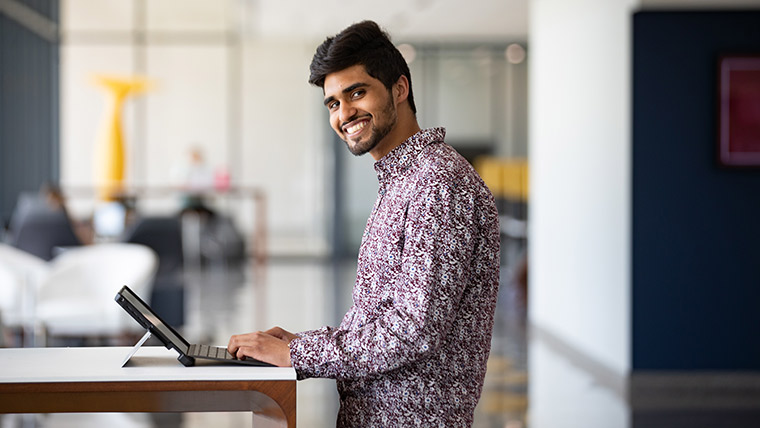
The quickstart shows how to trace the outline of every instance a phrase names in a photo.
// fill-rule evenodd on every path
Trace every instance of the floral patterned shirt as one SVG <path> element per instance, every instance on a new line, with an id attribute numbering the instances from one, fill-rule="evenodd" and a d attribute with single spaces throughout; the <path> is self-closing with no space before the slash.
<path id="1" fill-rule="evenodd" d="M 340 399 L 337 427 L 470 427 L 481 392 L 489 353 L 498 287 L 498 275 L 500 258 L 498 216 L 491 193 L 468 162 L 443 141 L 446 132 L 442 127 L 419 131 L 375 164 L 379 182 L 378 197 L 367 223 L 360 248 L 352 305 L 337 328 L 329 327 L 303 332 L 290 344 L 291 360 L 299 378 L 336 378 Z"/>

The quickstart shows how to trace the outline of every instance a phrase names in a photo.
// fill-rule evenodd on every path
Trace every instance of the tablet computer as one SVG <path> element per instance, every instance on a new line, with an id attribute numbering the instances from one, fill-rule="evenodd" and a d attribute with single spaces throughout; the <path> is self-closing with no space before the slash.
<path id="1" fill-rule="evenodd" d="M 115 301 L 143 327 L 147 329 L 149 333 L 163 343 L 167 348 L 176 350 L 179 354 L 178 360 L 185 366 L 194 366 L 197 359 L 237 364 L 263 366 L 273 366 L 268 363 L 250 358 L 240 359 L 229 353 L 225 347 L 191 344 L 186 340 L 171 326 L 162 320 L 149 305 L 145 302 L 125 284 L 115 297 Z M 148 337 L 144 337 L 135 349 L 136 350 Z M 126 362 L 132 354 L 126 358 Z"/>

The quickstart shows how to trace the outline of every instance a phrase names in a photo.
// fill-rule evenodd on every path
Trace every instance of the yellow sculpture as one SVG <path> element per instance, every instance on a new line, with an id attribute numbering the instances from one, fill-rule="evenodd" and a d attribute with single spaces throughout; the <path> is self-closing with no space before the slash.
<path id="1" fill-rule="evenodd" d="M 141 93 L 149 88 L 150 82 L 143 78 L 131 78 L 97 75 L 94 82 L 107 90 L 109 95 L 109 105 L 105 119 L 104 127 L 97 148 L 97 153 L 95 158 L 96 166 L 96 185 L 100 199 L 108 201 L 112 200 L 123 191 L 123 186 L 125 167 L 125 150 L 121 122 L 122 110 L 124 101 L 128 95 Z"/>

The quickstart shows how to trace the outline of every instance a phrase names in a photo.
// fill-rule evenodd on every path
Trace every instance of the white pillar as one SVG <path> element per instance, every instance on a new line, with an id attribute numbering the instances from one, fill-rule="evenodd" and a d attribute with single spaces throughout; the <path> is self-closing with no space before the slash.
<path id="1" fill-rule="evenodd" d="M 533 0 L 530 4 L 530 103 L 529 120 L 530 186 L 530 321 L 611 371 L 626 375 L 630 368 L 630 264 L 631 193 L 630 188 L 631 94 L 630 81 L 632 12 L 638 0 Z"/>

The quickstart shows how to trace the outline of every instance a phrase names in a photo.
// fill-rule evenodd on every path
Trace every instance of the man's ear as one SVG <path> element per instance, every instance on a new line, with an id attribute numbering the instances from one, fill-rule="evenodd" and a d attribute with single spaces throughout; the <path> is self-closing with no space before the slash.
<path id="1" fill-rule="evenodd" d="M 408 98 L 409 92 L 409 82 L 405 75 L 401 75 L 397 81 L 393 86 L 393 91 L 394 99 L 396 104 L 400 104 Z"/>

